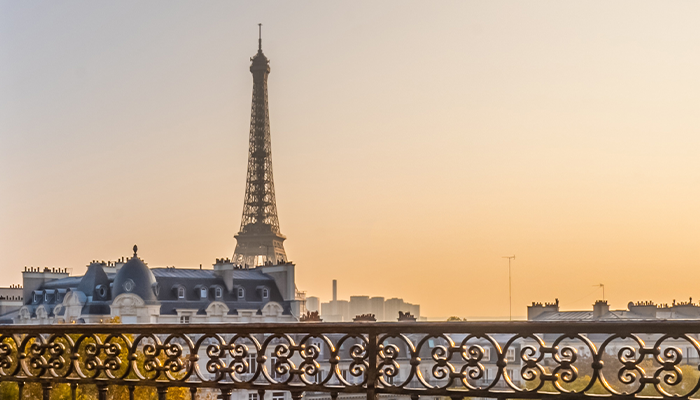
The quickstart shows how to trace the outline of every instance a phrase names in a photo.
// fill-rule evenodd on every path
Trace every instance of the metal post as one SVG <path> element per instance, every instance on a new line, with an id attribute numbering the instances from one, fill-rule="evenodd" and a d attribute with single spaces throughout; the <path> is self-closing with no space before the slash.
<path id="1" fill-rule="evenodd" d="M 99 383 L 95 386 L 97 386 L 98 394 L 98 400 L 107 400 L 107 397 L 108 387 L 106 383 Z"/>
<path id="2" fill-rule="evenodd" d="M 70 385 L 71 391 L 71 400 L 76 400 L 77 396 L 77 388 L 78 384 L 76 382 L 72 382 Z"/>
<path id="3" fill-rule="evenodd" d="M 166 386 L 162 386 L 157 388 L 158 398 L 160 400 L 166 400 L 168 389 L 168 387 Z"/>
<path id="4" fill-rule="evenodd" d="M 303 396 L 304 392 L 302 391 L 290 391 L 292 399 L 293 400 L 301 400 Z"/>
<path id="5" fill-rule="evenodd" d="M 512 289 L 511 268 L 511 260 L 515 258 L 515 254 L 511 256 L 504 256 L 501 258 L 508 258 L 508 265 L 509 291 L 509 320 L 513 321 L 512 320 Z"/>
<path id="6" fill-rule="evenodd" d="M 367 386 L 367 394 L 366 396 L 367 400 L 377 400 L 376 390 L 378 378 L 377 367 L 377 360 L 378 354 L 377 350 L 378 346 L 378 338 L 375 331 L 372 329 L 368 335 L 368 347 L 367 351 L 368 357 Z"/>
<path id="7" fill-rule="evenodd" d="M 51 382 L 43 382 L 42 385 L 42 396 L 43 400 L 50 400 L 50 397 L 52 386 Z"/>
<path id="8" fill-rule="evenodd" d="M 220 389 L 221 393 L 221 399 L 224 400 L 229 400 L 231 399 L 232 389 L 228 388 L 222 388 Z"/>

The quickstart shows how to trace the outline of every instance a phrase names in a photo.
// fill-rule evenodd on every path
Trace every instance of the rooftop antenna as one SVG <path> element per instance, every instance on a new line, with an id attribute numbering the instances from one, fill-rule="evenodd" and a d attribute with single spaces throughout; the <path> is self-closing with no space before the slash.
<path id="1" fill-rule="evenodd" d="M 515 255 L 511 255 L 513 256 L 502 256 L 502 258 L 508 258 L 508 262 L 509 270 L 508 269 L 509 277 L 509 320 L 513 321 L 512 320 L 512 289 L 511 268 L 511 259 L 515 259 Z"/>
<path id="2" fill-rule="evenodd" d="M 260 22 L 259 25 L 259 51 L 262 51 L 262 47 L 261 30 L 262 25 Z"/>
<path id="3" fill-rule="evenodd" d="M 599 287 L 602 288 L 603 299 L 601 300 L 605 300 L 605 293 L 604 284 L 600 283 L 598 285 L 594 285 L 595 287 Z"/>

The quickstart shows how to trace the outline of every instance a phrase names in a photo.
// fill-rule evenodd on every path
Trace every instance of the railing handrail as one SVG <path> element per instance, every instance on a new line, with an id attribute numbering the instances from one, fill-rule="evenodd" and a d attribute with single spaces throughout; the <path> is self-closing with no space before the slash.
<path id="1" fill-rule="evenodd" d="M 577 333 L 613 333 L 619 331 L 627 331 L 642 334 L 664 333 L 671 334 L 693 334 L 700 333 L 700 320 L 650 320 L 648 321 L 560 321 L 487 321 L 433 322 L 429 321 L 413 322 L 307 322 L 285 323 L 218 323 L 196 324 L 130 324 L 120 323 L 32 325 L 0 325 L 0 334 L 75 333 L 83 333 L 87 332 L 103 334 L 120 333 L 147 334 L 145 333 L 165 334 L 185 331 L 189 334 L 219 333 L 255 333 L 266 332 L 273 333 L 280 332 L 293 334 L 314 331 L 322 329 L 324 333 L 375 333 L 379 334 L 408 333 L 479 333 L 502 334 L 512 333 L 523 334 L 539 333 L 543 334 L 552 333 L 560 334 Z"/>

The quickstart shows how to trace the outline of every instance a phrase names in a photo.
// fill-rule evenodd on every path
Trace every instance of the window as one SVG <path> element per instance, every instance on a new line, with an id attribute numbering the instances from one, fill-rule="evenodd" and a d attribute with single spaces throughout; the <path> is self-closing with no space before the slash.
<path id="1" fill-rule="evenodd" d="M 312 342 L 311 345 L 315 347 L 318 352 L 320 358 L 321 357 L 322 357 L 324 347 L 322 342 Z"/>
<path id="2" fill-rule="evenodd" d="M 506 360 L 509 361 L 515 361 L 515 349 L 513 348 L 509 348 L 507 351 L 506 356 Z"/>
<path id="3" fill-rule="evenodd" d="M 265 299 L 269 298 L 269 290 L 267 288 L 263 288 L 262 291 L 262 295 L 263 299 Z"/>
<path id="4" fill-rule="evenodd" d="M 97 293 L 99 297 L 105 298 L 107 294 L 107 291 L 105 286 L 103 285 L 98 285 L 96 288 Z"/>
<path id="5" fill-rule="evenodd" d="M 489 369 L 487 368 L 485 368 L 483 372 L 483 380 L 485 381 L 489 381 Z"/>
<path id="6" fill-rule="evenodd" d="M 242 288 L 238 288 L 238 299 L 244 299 L 245 295 L 245 290 Z"/>
<path id="7" fill-rule="evenodd" d="M 323 381 L 323 371 L 319 369 L 318 371 L 317 369 L 317 373 L 314 377 L 314 382 L 317 384 L 321 384 Z"/>
<path id="8" fill-rule="evenodd" d="M 133 280 L 129 279 L 128 279 L 124 282 L 123 286 L 124 290 L 128 292 L 131 292 L 134 288 L 135 285 Z"/>
<path id="9" fill-rule="evenodd" d="M 44 300 L 45 302 L 49 302 L 49 295 L 48 291 L 44 293 Z"/>
<path id="10" fill-rule="evenodd" d="M 39 303 L 41 300 L 41 296 L 40 294 L 35 292 L 33 295 L 33 302 L 35 303 Z"/>
<path id="11" fill-rule="evenodd" d="M 490 353 L 491 348 L 483 348 L 483 355 L 482 360 L 485 361 L 490 361 L 491 356 Z"/>
<path id="12" fill-rule="evenodd" d="M 222 288 L 220 287 L 216 287 L 215 290 L 215 297 L 217 298 L 221 298 L 222 296 Z"/>
<path id="13" fill-rule="evenodd" d="M 207 297 L 207 288 L 203 287 L 201 288 L 200 289 L 200 296 L 202 299 L 206 299 Z"/>
<path id="14" fill-rule="evenodd" d="M 248 396 L 248 400 L 258 400 L 258 394 L 256 393 L 249 393 Z"/>
<path id="15" fill-rule="evenodd" d="M 248 365 L 247 374 L 252 374 L 256 372 L 257 368 L 257 364 L 256 359 L 257 355 L 254 353 L 249 353 L 246 357 L 246 361 Z"/>
<path id="16" fill-rule="evenodd" d="M 178 286 L 178 298 L 180 299 L 184 299 L 185 297 L 185 288 L 180 286 L 179 288 Z"/>
<path id="17" fill-rule="evenodd" d="M 180 316 L 180 323 L 183 324 L 189 324 L 190 322 L 190 316 L 188 315 L 182 315 L 184 316 Z"/>
<path id="18" fill-rule="evenodd" d="M 276 357 L 271 357 L 270 360 L 270 376 L 275 380 L 283 378 L 283 374 L 278 373 L 276 369 L 276 367 L 278 362 L 278 358 Z"/>
<path id="19" fill-rule="evenodd" d="M 285 398 L 285 392 L 273 392 L 272 395 L 272 400 L 284 400 Z"/>

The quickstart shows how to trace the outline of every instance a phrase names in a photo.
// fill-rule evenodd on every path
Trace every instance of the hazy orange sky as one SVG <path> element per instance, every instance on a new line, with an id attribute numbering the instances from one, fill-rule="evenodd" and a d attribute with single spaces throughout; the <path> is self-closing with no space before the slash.
<path id="1" fill-rule="evenodd" d="M 508 316 L 508 267 L 504 255 L 513 254 L 513 310 L 521 318 L 530 302 L 560 300 L 563 309 L 587 309 L 603 293 L 593 285 L 603 283 L 612 308 L 624 308 L 630 300 L 700 299 L 698 247 L 700 243 L 700 2 L 599 1 L 318 2 L 186 2 L 168 1 L 0 1 L 0 286 L 20 282 L 23 266 L 62 266 L 82 275 L 90 259 L 110 260 L 129 255 L 133 243 L 150 266 L 210 267 L 216 258 L 231 257 L 240 220 L 245 184 L 252 78 L 248 68 L 257 46 L 257 23 L 263 22 L 263 49 L 272 62 L 269 83 L 273 153 L 279 217 L 288 255 L 297 265 L 297 287 L 328 301 L 332 279 L 339 279 L 340 298 L 363 294 L 402 298 L 421 305 L 423 316 L 484 318 Z"/>

